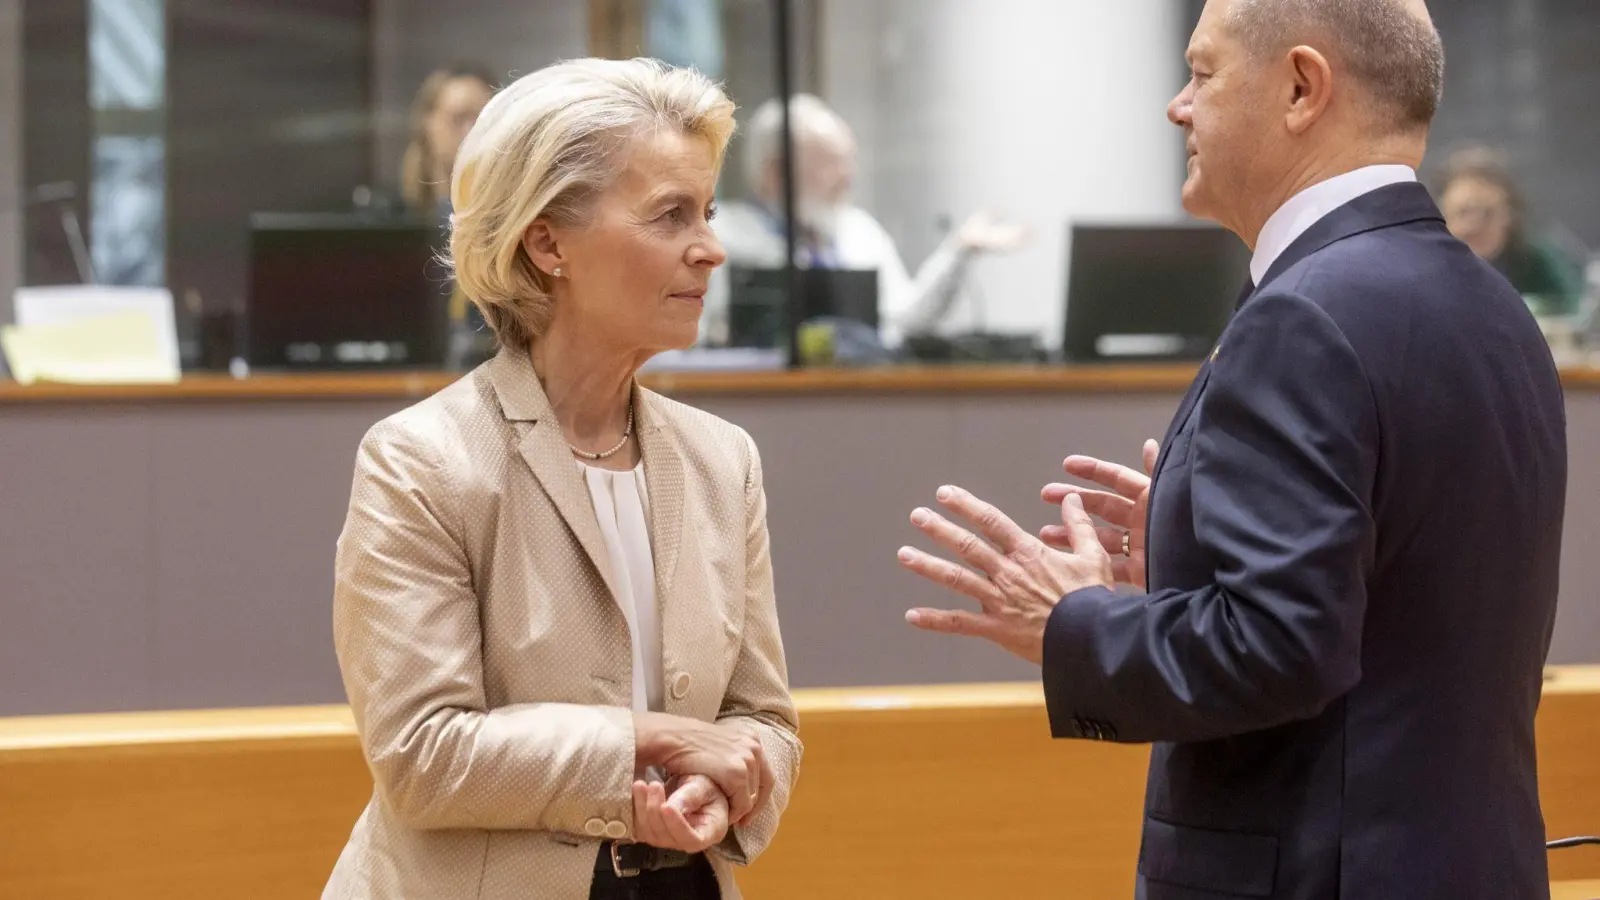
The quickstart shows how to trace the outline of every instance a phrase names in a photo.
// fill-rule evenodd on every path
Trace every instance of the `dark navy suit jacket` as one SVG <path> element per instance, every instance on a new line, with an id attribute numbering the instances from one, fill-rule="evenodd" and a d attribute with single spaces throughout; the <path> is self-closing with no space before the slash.
<path id="1" fill-rule="evenodd" d="M 1154 743 L 1136 891 L 1149 900 L 1255 897 L 1288 900 L 1457 900 L 1547 897 L 1548 883 L 1535 763 L 1534 720 L 1555 610 L 1566 479 L 1565 410 L 1556 369 L 1536 323 L 1509 284 L 1450 235 L 1426 190 L 1415 183 L 1380 188 L 1334 211 L 1296 240 L 1239 308 L 1183 402 L 1164 443 L 1150 496 L 1147 596 L 1088 589 L 1064 597 L 1047 624 L 1043 662 L 1045 694 L 1055 736 Z"/>

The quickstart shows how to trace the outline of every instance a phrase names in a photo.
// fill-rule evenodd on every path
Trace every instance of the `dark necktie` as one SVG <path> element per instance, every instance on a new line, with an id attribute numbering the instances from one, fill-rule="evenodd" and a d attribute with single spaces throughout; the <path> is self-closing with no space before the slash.
<path id="1" fill-rule="evenodd" d="M 1235 304 L 1235 311 L 1242 307 L 1255 291 L 1256 286 L 1251 278 L 1247 278 L 1246 282 Z"/>

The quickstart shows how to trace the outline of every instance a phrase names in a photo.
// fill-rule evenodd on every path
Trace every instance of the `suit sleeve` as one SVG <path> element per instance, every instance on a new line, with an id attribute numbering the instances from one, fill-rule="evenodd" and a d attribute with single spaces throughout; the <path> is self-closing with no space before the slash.
<path id="1" fill-rule="evenodd" d="M 1372 565 L 1375 528 L 1370 505 L 1377 467 L 1378 427 L 1376 405 L 1362 365 L 1343 333 L 1321 307 L 1292 293 L 1260 294 L 1242 308 L 1225 334 L 1198 409 L 1190 460 L 1194 538 L 1214 568 L 1211 582 L 1195 590 L 1165 590 L 1148 595 L 1118 595 L 1104 589 L 1087 589 L 1064 597 L 1047 623 L 1042 673 L 1053 732 L 1057 737 L 1094 736 L 1127 742 L 1211 740 L 1313 717 L 1358 682 L 1367 579 Z"/>
<path id="2" fill-rule="evenodd" d="M 746 434 L 750 462 L 746 479 L 746 608 L 743 641 L 718 718 L 721 723 L 736 723 L 751 730 L 758 737 L 776 778 L 769 804 L 745 825 L 733 828 L 717 850 L 734 862 L 748 865 L 770 844 L 796 781 L 802 754 L 797 715 L 789 689 L 786 663 L 776 608 L 760 453 Z"/>
<path id="3" fill-rule="evenodd" d="M 589 818 L 624 822 L 632 834 L 632 784 L 635 766 L 633 721 L 629 709 L 553 703 L 529 703 L 489 709 L 483 685 L 479 607 L 454 511 L 460 507 L 433 449 L 391 423 L 381 423 L 362 441 L 348 516 L 337 547 L 333 631 L 342 675 L 377 791 L 390 809 L 408 826 L 419 829 L 529 829 L 583 834 Z"/>

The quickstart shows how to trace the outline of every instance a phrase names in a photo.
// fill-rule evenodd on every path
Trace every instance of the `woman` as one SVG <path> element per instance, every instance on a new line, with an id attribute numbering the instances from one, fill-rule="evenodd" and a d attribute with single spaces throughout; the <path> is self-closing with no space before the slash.
<path id="1" fill-rule="evenodd" d="M 650 61 L 583 61 L 552 66 L 513 83 L 490 102 L 462 148 L 454 176 L 451 251 L 458 281 L 500 341 L 497 356 L 448 389 L 376 425 L 362 443 L 336 564 L 335 635 L 341 669 L 376 789 L 324 891 L 327 898 L 710 898 L 739 896 L 729 864 L 748 862 L 770 842 L 795 778 L 801 752 L 774 603 L 761 465 L 753 441 L 735 426 L 642 389 L 634 374 L 653 354 L 694 342 L 708 277 L 725 256 L 709 225 L 717 175 L 733 124 L 731 102 L 703 76 Z"/>
<path id="2" fill-rule="evenodd" d="M 459 64 L 434 70 L 423 82 L 412 103 L 408 124 L 409 136 L 401 163 L 401 192 L 406 208 L 413 216 L 445 222 L 450 214 L 449 181 L 461 145 L 494 92 L 494 83 L 486 68 L 473 64 Z M 459 371 L 485 360 L 493 352 L 492 339 L 478 313 L 459 289 L 454 289 L 448 301 L 449 337 L 447 367 Z"/>
<path id="3" fill-rule="evenodd" d="M 423 81 L 412 102 L 408 120 L 408 140 L 401 162 L 401 193 L 412 213 L 425 216 L 448 216 L 449 182 L 457 154 L 464 140 L 495 91 L 495 83 L 485 68 L 472 64 L 458 64 L 435 70 Z"/>
<path id="4" fill-rule="evenodd" d="M 1474 148 L 1458 152 L 1450 158 L 1438 188 L 1439 204 L 1451 232 L 1492 265 L 1525 296 L 1539 314 L 1561 315 L 1574 312 L 1582 295 L 1582 277 L 1578 267 L 1529 235 L 1526 222 L 1526 205 L 1510 171 L 1500 155 L 1486 149 Z"/>

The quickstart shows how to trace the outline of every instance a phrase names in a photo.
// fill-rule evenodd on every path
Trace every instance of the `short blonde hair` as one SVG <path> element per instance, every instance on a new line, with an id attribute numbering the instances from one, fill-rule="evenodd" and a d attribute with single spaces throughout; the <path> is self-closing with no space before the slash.
<path id="1" fill-rule="evenodd" d="M 626 162 L 626 151 L 639 136 L 665 126 L 709 141 L 719 166 L 734 127 L 734 105 L 718 85 L 697 72 L 650 59 L 617 60 L 584 59 L 556 64 L 518 79 L 491 98 L 464 142 L 453 172 L 451 194 L 453 209 L 449 261 L 460 289 L 478 307 L 501 345 L 525 343 L 544 332 L 552 314 L 551 277 L 534 266 L 522 244 L 527 230 L 541 217 L 563 227 L 580 227 L 589 220 L 595 199 L 610 187 Z"/>

